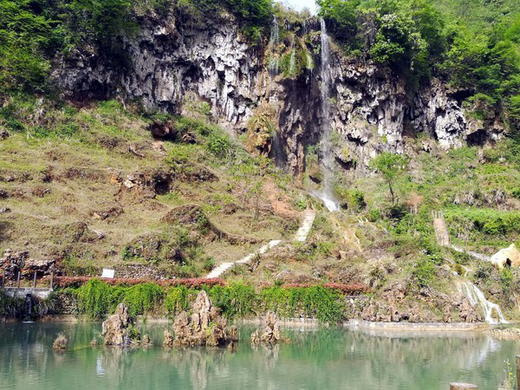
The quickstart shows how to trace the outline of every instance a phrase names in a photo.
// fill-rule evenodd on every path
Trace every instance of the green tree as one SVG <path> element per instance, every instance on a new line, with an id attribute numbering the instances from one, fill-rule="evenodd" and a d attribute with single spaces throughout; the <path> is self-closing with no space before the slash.
<path id="1" fill-rule="evenodd" d="M 357 27 L 356 20 L 356 7 L 359 6 L 359 1 L 355 0 L 354 1 L 332 0 L 317 0 L 317 3 L 320 8 L 319 15 L 324 18 L 330 21 L 332 25 L 332 29 L 336 38 L 340 40 L 348 40 L 355 32 Z"/>
<path id="2" fill-rule="evenodd" d="M 392 200 L 392 204 L 396 204 L 396 197 L 394 189 L 394 185 L 396 181 L 406 170 L 409 161 L 407 157 L 400 155 L 387 152 L 385 152 L 371 160 L 370 165 L 371 168 L 379 172 L 388 185 Z"/>

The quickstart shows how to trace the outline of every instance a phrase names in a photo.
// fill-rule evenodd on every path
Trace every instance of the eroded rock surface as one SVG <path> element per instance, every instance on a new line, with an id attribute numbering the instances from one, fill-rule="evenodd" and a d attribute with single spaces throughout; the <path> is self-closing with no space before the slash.
<path id="1" fill-rule="evenodd" d="M 131 333 L 130 330 L 134 323 L 133 319 L 129 315 L 128 308 L 124 303 L 120 303 L 117 307 L 115 313 L 102 323 L 102 335 L 104 338 L 105 345 L 110 346 L 128 346 L 137 342 L 136 335 Z"/>
<path id="2" fill-rule="evenodd" d="M 56 273 L 59 271 L 56 265 L 56 259 L 35 259 L 30 257 L 30 253 L 27 251 L 14 251 L 11 249 L 6 249 L 3 256 L 0 259 L 0 272 L 5 271 L 6 279 L 16 280 L 19 271 L 22 278 L 27 278 L 31 279 L 36 271 L 38 278 L 49 275 L 53 272 Z"/>
<path id="3" fill-rule="evenodd" d="M 263 331 L 257 330 L 251 334 L 251 342 L 254 346 L 260 343 L 267 344 L 274 344 L 278 343 L 281 339 L 280 328 L 279 329 L 278 319 L 275 313 L 271 312 L 268 312 L 265 318 L 265 326 Z"/>
<path id="4" fill-rule="evenodd" d="M 174 345 L 179 346 L 187 346 L 191 347 L 198 346 L 213 346 L 211 347 L 223 346 L 237 342 L 239 337 L 237 328 L 234 326 L 227 326 L 227 321 L 221 316 L 220 309 L 214 306 L 209 297 L 205 291 L 201 291 L 198 295 L 192 307 L 192 313 L 190 316 L 185 312 L 180 313 L 176 318 L 173 326 L 175 335 Z"/>
<path id="5" fill-rule="evenodd" d="M 56 351 L 61 351 L 65 350 L 68 342 L 68 340 L 65 336 L 65 335 L 60 333 L 53 343 L 53 349 Z"/>
<path id="6" fill-rule="evenodd" d="M 405 133 L 428 133 L 443 148 L 459 147 L 482 132 L 482 127 L 467 119 L 461 104 L 460 94 L 436 78 L 413 94 L 403 78 L 386 68 L 360 59 L 346 58 L 338 51 L 333 51 L 330 60 L 332 106 L 329 119 L 321 113 L 320 72 L 307 67 L 294 77 L 289 78 L 272 71 L 262 57 L 268 58 L 273 45 L 253 46 L 240 34 L 239 22 L 230 14 L 208 15 L 203 24 L 188 23 L 189 16 L 179 12 L 163 17 L 151 16 L 141 19 L 140 33 L 125 42 L 124 46 L 130 65 L 125 69 L 117 69 L 107 58 L 95 53 L 78 51 L 55 61 L 54 78 L 69 96 L 120 96 L 142 101 L 146 108 L 190 115 L 189 105 L 198 100 L 209 106 L 209 115 L 225 127 L 243 133 L 250 122 L 251 147 L 262 154 L 269 154 L 297 176 L 301 176 L 305 166 L 304 151 L 306 145 L 319 143 L 323 120 L 330 122 L 332 131 L 339 135 L 339 142 L 334 148 L 335 161 L 344 169 L 365 169 L 371 158 L 384 150 L 401 153 L 405 152 Z M 304 29 L 294 25 L 294 34 L 309 33 L 306 45 L 313 64 L 320 68 L 320 25 L 318 19 L 308 19 Z M 172 136 L 176 129 L 160 124 L 153 124 L 151 130 L 156 137 L 165 138 Z M 503 131 L 503 125 L 490 126 L 485 136 L 495 140 Z M 274 137 L 269 127 L 271 123 L 279 130 Z"/>

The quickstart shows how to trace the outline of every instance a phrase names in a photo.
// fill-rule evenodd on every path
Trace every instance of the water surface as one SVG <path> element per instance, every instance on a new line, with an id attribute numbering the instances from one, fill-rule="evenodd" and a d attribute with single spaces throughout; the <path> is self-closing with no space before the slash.
<path id="1" fill-rule="evenodd" d="M 375 389 L 447 389 L 449 381 L 467 381 L 478 384 L 480 389 L 497 389 L 504 378 L 505 360 L 514 361 L 514 356 L 520 352 L 520 344 L 513 341 L 497 341 L 485 336 L 474 334 L 419 335 L 415 334 L 369 334 L 341 329 L 293 330 L 284 332 L 293 342 L 272 348 L 252 348 L 247 341 L 241 342 L 235 353 L 222 349 L 165 350 L 160 346 L 164 325 L 150 325 L 144 330 L 151 335 L 156 345 L 148 349 L 91 348 L 88 344 L 95 334 L 100 332 L 100 324 L 51 324 L 47 323 L 17 324 L 0 324 L 0 389 L 86 389 L 90 390 L 105 389 L 143 390 L 148 389 L 356 389 L 364 390 Z M 69 339 L 69 349 L 62 353 L 52 351 L 52 343 L 59 332 L 64 332 Z M 248 340 L 252 327 L 240 327 L 242 340 Z"/>

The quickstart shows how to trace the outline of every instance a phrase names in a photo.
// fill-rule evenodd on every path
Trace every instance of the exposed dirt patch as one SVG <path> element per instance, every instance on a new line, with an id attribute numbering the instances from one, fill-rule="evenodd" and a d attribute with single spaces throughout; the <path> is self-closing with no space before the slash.
<path id="1" fill-rule="evenodd" d="M 291 204 L 291 199 L 280 191 L 274 182 L 274 181 L 267 179 L 264 184 L 263 189 L 264 193 L 267 195 L 274 214 L 284 218 L 297 219 L 299 214 Z"/>

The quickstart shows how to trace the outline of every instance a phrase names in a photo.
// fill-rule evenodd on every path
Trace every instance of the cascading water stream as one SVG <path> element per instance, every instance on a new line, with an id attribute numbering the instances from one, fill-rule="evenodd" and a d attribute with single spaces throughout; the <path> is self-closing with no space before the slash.
<path id="1" fill-rule="evenodd" d="M 278 21 L 276 17 L 274 17 L 271 27 L 270 38 L 268 46 L 268 52 L 270 56 L 269 67 L 270 72 L 272 76 L 277 76 L 279 69 L 279 60 L 275 53 L 276 48 L 280 42 L 279 31 L 279 25 Z"/>
<path id="2" fill-rule="evenodd" d="M 339 210 L 339 203 L 335 197 L 332 190 L 331 176 L 333 167 L 332 164 L 330 132 L 330 86 L 331 82 L 330 63 L 330 47 L 324 19 L 321 19 L 321 85 L 320 89 L 321 97 L 322 125 L 321 147 L 322 153 L 323 177 L 323 187 L 321 191 L 312 192 L 315 196 L 322 200 L 327 209 L 331 212 Z"/>
<path id="3" fill-rule="evenodd" d="M 270 77 L 273 79 L 279 74 L 279 57 L 277 51 L 280 40 L 279 31 L 280 29 L 278 19 L 274 16 L 271 26 L 270 37 L 268 45 L 268 53 L 269 57 L 268 68 Z M 280 133 L 276 131 L 273 141 L 271 155 L 277 167 L 284 168 L 285 154 L 283 145 L 283 141 L 280 137 Z"/>
<path id="4" fill-rule="evenodd" d="M 503 315 L 499 305 L 491 302 L 486 299 L 484 293 L 476 286 L 470 282 L 459 282 L 458 287 L 459 291 L 463 293 L 467 298 L 472 306 L 478 306 L 484 311 L 485 317 L 485 321 L 490 324 L 496 324 L 503 323 L 507 324 L 508 322 Z M 493 316 L 494 312 L 496 316 Z"/>
<path id="5" fill-rule="evenodd" d="M 291 54 L 289 64 L 289 75 L 293 76 L 296 72 L 296 52 L 294 43 L 294 39 L 291 44 Z"/>

